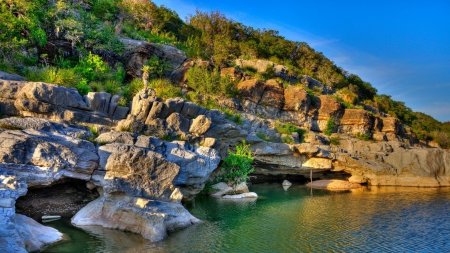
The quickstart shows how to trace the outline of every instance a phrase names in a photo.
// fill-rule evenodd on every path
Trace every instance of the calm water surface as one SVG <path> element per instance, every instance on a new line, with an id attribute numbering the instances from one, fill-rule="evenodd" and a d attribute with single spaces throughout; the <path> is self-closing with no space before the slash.
<path id="1" fill-rule="evenodd" d="M 56 228 L 65 234 L 64 240 L 47 248 L 44 252 L 228 252 L 450 252 L 450 189 L 383 187 L 373 187 L 341 192 L 333 192 L 322 190 L 312 190 L 304 186 L 294 185 L 286 191 L 282 188 L 281 184 L 257 184 L 250 188 L 260 196 L 256 201 L 219 200 L 205 197 L 198 197 L 194 205 L 188 208 L 191 213 L 204 222 L 170 234 L 166 240 L 151 244 L 138 235 L 94 227 L 83 230 L 70 226 L 68 219 L 45 224 Z"/>

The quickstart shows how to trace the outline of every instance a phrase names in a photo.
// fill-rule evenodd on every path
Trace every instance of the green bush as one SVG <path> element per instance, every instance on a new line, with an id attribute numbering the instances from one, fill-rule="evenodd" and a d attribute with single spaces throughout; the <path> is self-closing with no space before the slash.
<path id="1" fill-rule="evenodd" d="M 334 137 L 330 137 L 330 144 L 333 145 L 339 145 L 340 143 L 340 137 L 338 136 L 332 136 Z"/>
<path id="2" fill-rule="evenodd" d="M 111 69 L 108 64 L 104 62 L 100 56 L 90 53 L 84 58 L 80 60 L 78 64 L 74 67 L 74 71 L 80 75 L 88 80 L 88 82 L 95 81 L 103 81 L 108 79 Z"/>
<path id="3" fill-rule="evenodd" d="M 228 185 L 234 186 L 247 180 L 249 174 L 254 171 L 254 169 L 251 164 L 254 159 L 250 149 L 250 145 L 243 140 L 242 143 L 236 146 L 236 151 L 235 153 L 230 150 L 228 151 L 229 155 L 223 160 L 220 178 L 220 180 L 225 181 L 229 184 Z"/>
<path id="4" fill-rule="evenodd" d="M 156 78 L 160 78 L 169 73 L 172 69 L 172 67 L 167 61 L 161 60 L 156 56 L 152 56 L 151 58 L 147 60 L 144 66 L 148 66 L 148 70 L 149 76 L 151 79 Z"/>
<path id="5" fill-rule="evenodd" d="M 121 89 L 121 86 L 119 82 L 114 80 L 107 80 L 104 84 L 104 90 L 109 93 L 114 95 L 119 93 Z"/>
<path id="6" fill-rule="evenodd" d="M 83 78 L 76 86 L 77 90 L 78 90 L 79 94 L 83 96 L 88 94 L 88 93 L 92 91 L 90 86 L 88 85 L 87 80 Z"/>
<path id="7" fill-rule="evenodd" d="M 66 87 L 76 87 L 76 86 L 80 80 L 76 73 L 70 69 L 65 69 L 54 67 L 45 67 L 35 71 L 27 70 L 25 73 L 25 77 L 30 81 L 34 81 L 43 82 L 51 84 L 55 84 L 60 85 Z"/>
<path id="8" fill-rule="evenodd" d="M 335 126 L 336 126 L 334 122 L 334 118 L 332 116 L 327 122 L 326 128 L 324 132 L 327 136 L 329 136 L 333 133 Z"/>
<path id="9" fill-rule="evenodd" d="M 278 133 L 282 134 L 286 134 L 290 135 L 291 133 L 295 132 L 299 134 L 299 136 L 300 140 L 305 132 L 305 130 L 301 129 L 298 127 L 289 123 L 283 124 L 277 122 L 275 125 L 275 127 Z"/>
<path id="10" fill-rule="evenodd" d="M 295 142 L 293 138 L 291 136 L 287 135 L 287 136 L 282 137 L 282 143 L 290 144 L 294 144 Z"/>
<path id="11" fill-rule="evenodd" d="M 222 78 L 217 70 L 210 71 L 204 67 L 193 67 L 188 70 L 187 76 L 187 82 L 188 86 L 194 90 L 203 94 L 214 94 L 220 96 L 234 97 L 238 94 L 237 89 L 235 84 L 228 75 L 223 77 Z"/>
<path id="12" fill-rule="evenodd" d="M 168 79 L 154 79 L 150 81 L 149 86 L 155 90 L 158 97 L 165 99 L 177 97 L 181 97 L 182 95 L 180 86 L 176 86 L 171 83 Z"/>
<path id="13" fill-rule="evenodd" d="M 366 134 L 358 133 L 354 136 L 357 138 L 361 140 L 366 141 L 371 140 L 371 136 L 370 134 Z"/>

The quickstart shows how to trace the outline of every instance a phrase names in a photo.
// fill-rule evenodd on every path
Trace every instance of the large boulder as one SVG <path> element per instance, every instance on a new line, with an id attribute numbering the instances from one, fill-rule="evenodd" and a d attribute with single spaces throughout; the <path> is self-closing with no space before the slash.
<path id="1" fill-rule="evenodd" d="M 271 79 L 265 82 L 264 92 L 259 103 L 260 104 L 266 106 L 274 107 L 280 109 L 284 108 L 283 107 L 284 99 L 284 90 L 282 84 L 275 80 L 275 79 Z"/>
<path id="2" fill-rule="evenodd" d="M 239 92 L 243 99 L 247 99 L 257 104 L 259 103 L 261 99 L 265 89 L 265 84 L 262 82 L 256 79 L 252 79 L 239 83 L 237 87 Z"/>
<path id="3" fill-rule="evenodd" d="M 218 153 L 215 149 L 207 147 L 196 147 L 189 149 L 188 145 L 183 141 L 165 142 L 156 137 L 144 136 L 127 133 L 127 138 L 118 133 L 113 134 L 106 133 L 101 135 L 96 139 L 107 144 L 100 147 L 98 153 L 100 158 L 99 169 L 103 170 L 107 170 L 109 163 L 115 161 L 110 158 L 112 154 L 123 154 L 128 153 L 147 154 L 154 152 L 161 154 L 163 158 L 170 162 L 175 164 L 180 168 L 174 180 L 175 186 L 179 187 L 182 193 L 185 198 L 190 198 L 202 190 L 212 171 L 216 169 L 220 161 L 220 157 Z M 98 185 L 101 186 L 103 183 L 99 181 Z"/>
<path id="4" fill-rule="evenodd" d="M 89 92 L 84 98 L 86 103 L 90 110 L 99 112 L 106 116 L 109 112 L 109 107 L 111 98 L 111 94 L 104 92 Z"/>
<path id="5" fill-rule="evenodd" d="M 319 108 L 316 112 L 314 116 L 311 129 L 315 131 L 325 131 L 327 123 L 330 118 L 334 119 L 336 125 L 338 119 L 342 116 L 344 112 L 344 108 L 339 101 L 332 97 L 325 95 L 321 95 L 316 103 L 315 107 Z"/>
<path id="6" fill-rule="evenodd" d="M 0 168 L 13 173 L 20 179 L 25 181 L 30 186 L 34 186 L 49 185 L 63 178 L 75 178 L 85 180 L 89 180 L 93 171 L 97 168 L 99 159 L 96 153 L 94 145 L 90 142 L 55 132 L 38 131 L 31 129 L 25 130 L 4 130 L 0 132 Z"/>
<path id="7" fill-rule="evenodd" d="M 108 159 L 106 166 L 106 171 L 103 188 L 105 193 L 112 194 L 118 192 L 122 192 L 129 196 L 162 201 L 179 203 L 182 197 L 178 189 L 171 183 L 179 172 L 180 168 L 175 164 L 167 161 L 161 154 L 143 149 L 138 149 L 133 152 L 113 153 Z"/>
<path id="8" fill-rule="evenodd" d="M 290 85 L 285 89 L 284 94 L 284 98 L 285 102 L 284 107 L 283 109 L 287 111 L 298 111 L 307 112 L 311 103 L 310 99 L 306 90 L 298 86 L 294 86 Z"/>
<path id="9" fill-rule="evenodd" d="M 25 81 L 27 80 L 23 77 L 19 75 L 15 74 L 11 74 L 6 72 L 0 71 L 0 79 L 14 81 Z"/>
<path id="10" fill-rule="evenodd" d="M 167 237 L 167 232 L 187 227 L 191 225 L 199 222 L 199 220 L 193 216 L 180 204 L 127 196 L 123 194 L 119 194 L 106 197 L 102 197 L 90 203 L 76 214 L 71 221 L 75 226 L 90 226 L 94 225 L 114 229 L 118 229 L 140 234 L 145 238 L 153 242 L 160 241 Z"/>
<path id="11" fill-rule="evenodd" d="M 374 128 L 374 124 L 375 120 L 374 116 L 367 111 L 363 109 L 345 109 L 344 113 L 340 121 L 339 132 L 344 133 L 355 135 L 358 134 L 370 134 L 372 129 Z"/>
<path id="12" fill-rule="evenodd" d="M 131 50 L 125 54 L 126 63 L 125 64 L 125 68 L 128 74 L 135 78 L 140 78 L 142 75 L 142 68 L 146 63 L 147 60 L 154 56 L 158 57 L 159 59 L 167 61 L 170 65 L 172 70 L 178 69 L 187 59 L 187 58 L 184 52 L 174 47 L 162 44 L 149 43 L 140 41 L 135 41 L 127 39 L 128 40 L 121 40 L 128 45 Z M 166 75 L 170 75 L 170 72 L 167 72 Z"/>

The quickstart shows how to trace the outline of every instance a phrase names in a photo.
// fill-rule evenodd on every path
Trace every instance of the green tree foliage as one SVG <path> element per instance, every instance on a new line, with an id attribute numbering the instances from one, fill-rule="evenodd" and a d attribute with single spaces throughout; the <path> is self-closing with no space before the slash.
<path id="1" fill-rule="evenodd" d="M 236 152 L 228 151 L 229 155 L 223 160 L 220 179 L 226 181 L 228 185 L 235 186 L 238 184 L 246 181 L 248 177 L 248 174 L 253 173 L 254 169 L 251 164 L 254 158 L 250 149 L 250 145 L 243 140 L 242 143 L 236 146 Z"/>
<path id="2" fill-rule="evenodd" d="M 9 0 L 7 1 L 0 1 L 0 57 L 7 61 L 14 63 L 20 62 L 22 56 L 21 49 L 23 49 L 27 46 L 42 46 L 46 44 L 47 40 L 47 36 L 41 22 L 46 16 L 45 11 L 40 8 L 48 3 L 44 0 L 29 1 L 31 0 Z"/>
<path id="3" fill-rule="evenodd" d="M 209 94 L 214 94 L 219 96 L 223 96 L 234 97 L 237 93 L 236 86 L 229 76 L 220 76 L 220 73 L 216 70 L 211 71 L 204 67 L 193 67 L 188 70 L 187 76 L 187 82 L 189 87 L 205 96 Z"/>

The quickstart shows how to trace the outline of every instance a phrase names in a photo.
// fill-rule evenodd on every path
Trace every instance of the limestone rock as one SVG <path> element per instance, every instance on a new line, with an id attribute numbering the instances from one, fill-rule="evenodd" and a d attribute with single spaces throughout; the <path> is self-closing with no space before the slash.
<path id="1" fill-rule="evenodd" d="M 131 152 L 115 153 L 108 157 L 106 168 L 106 174 L 103 181 L 107 184 L 103 185 L 105 193 L 111 194 L 117 192 L 124 192 L 127 196 L 178 203 L 181 203 L 181 195 L 178 189 L 173 186 L 172 182 L 180 170 L 179 166 L 164 159 L 162 155 L 152 151 L 147 151 L 142 149 Z"/>
<path id="2" fill-rule="evenodd" d="M 153 56 L 156 56 L 160 59 L 167 61 L 171 66 L 173 71 L 178 68 L 187 60 L 187 58 L 184 52 L 175 48 L 174 47 L 162 44 L 149 43 L 141 41 L 133 41 L 128 39 L 126 40 L 128 45 L 131 45 L 132 50 L 124 56 L 126 60 L 125 66 L 126 72 L 130 75 L 135 78 L 140 78 L 142 75 L 142 68 L 145 64 L 147 60 Z M 171 73 L 165 73 L 165 75 L 169 75 Z"/>
<path id="3" fill-rule="evenodd" d="M 284 92 L 284 96 L 285 104 L 283 109 L 289 111 L 303 111 L 305 112 L 309 110 L 309 107 L 311 102 L 306 90 L 302 89 L 301 87 L 289 85 L 285 90 Z"/>
<path id="4" fill-rule="evenodd" d="M 274 107 L 280 109 L 283 107 L 284 95 L 284 90 L 282 84 L 275 80 L 275 79 L 271 79 L 265 82 L 264 92 L 261 97 L 259 104 Z"/>
<path id="5" fill-rule="evenodd" d="M 359 133 L 361 134 L 365 134 L 369 133 L 374 127 L 374 116 L 367 111 L 363 109 L 345 109 L 344 114 L 340 120 L 339 132 L 346 133 L 354 135 Z"/>
<path id="6" fill-rule="evenodd" d="M 209 196 L 211 196 L 216 198 L 220 198 L 227 193 L 234 190 L 233 189 L 233 188 L 229 186 L 225 183 L 224 182 L 220 182 L 211 186 L 213 187 L 211 188 L 218 190 Z"/>
<path id="7" fill-rule="evenodd" d="M 104 92 L 89 92 L 84 98 L 86 102 L 86 103 L 90 110 L 95 111 L 101 112 L 104 116 L 108 115 L 111 96 L 111 94 Z"/>
<path id="8" fill-rule="evenodd" d="M 16 81 L 2 80 L 0 77 L 0 96 L 1 98 L 10 99 L 17 99 L 18 96 L 23 87 L 28 83 L 26 82 L 20 81 Z"/>
<path id="9" fill-rule="evenodd" d="M 71 220 L 72 224 L 79 226 L 90 226 L 95 225 L 113 229 L 118 229 L 140 234 L 145 238 L 154 242 L 162 240 L 167 237 L 167 232 L 187 227 L 191 225 L 199 222 L 199 220 L 193 216 L 180 204 L 176 203 L 172 203 L 127 196 L 121 194 L 108 197 L 102 197 L 90 203 L 78 212 Z"/>
<path id="10" fill-rule="evenodd" d="M 222 68 L 220 74 L 222 76 L 230 76 L 232 81 L 240 80 L 242 77 L 243 76 L 241 71 L 240 71 L 234 67 L 231 67 L 227 68 Z"/>
<path id="11" fill-rule="evenodd" d="M 282 184 L 282 186 L 290 186 L 293 184 L 287 180 L 284 180 Z"/>
<path id="12" fill-rule="evenodd" d="M 19 75 L 15 74 L 11 74 L 6 72 L 0 71 L 0 79 L 14 81 L 23 81 L 27 80 L 23 77 Z"/>
<path id="13" fill-rule="evenodd" d="M 258 195 L 256 193 L 252 192 L 249 192 L 240 194 L 232 195 L 226 195 L 221 198 L 225 199 L 237 199 L 254 198 L 258 198 Z"/>
<path id="14" fill-rule="evenodd" d="M 55 229 L 41 225 L 32 219 L 20 214 L 15 214 L 15 202 L 19 196 L 24 196 L 27 191 L 27 184 L 22 180 L 17 180 L 13 173 L 4 171 L 0 167 L 0 238 L 1 236 L 0 247 L 3 252 L 21 252 L 36 251 L 41 249 L 46 244 L 52 243 L 62 239 L 62 234 Z"/>
<path id="15" fill-rule="evenodd" d="M 180 113 L 185 117 L 188 118 L 195 118 L 199 113 L 201 108 L 198 105 L 191 102 L 185 102 L 182 109 Z"/>
<path id="16" fill-rule="evenodd" d="M 257 104 L 259 103 L 261 99 L 264 92 L 265 87 L 264 83 L 260 81 L 255 79 L 251 79 L 240 83 L 238 85 L 238 90 L 243 99 L 247 99 Z"/>
<path id="17" fill-rule="evenodd" d="M 40 131 L 29 129 L 24 131 L 11 130 L 7 130 L 0 133 L 0 168 L 14 173 L 18 178 L 26 181 L 29 186 L 42 185 L 48 185 L 64 177 L 75 178 L 86 180 L 90 180 L 90 175 L 98 165 L 98 158 L 93 144 L 83 140 L 63 135 L 59 133 Z"/>
<path id="18" fill-rule="evenodd" d="M 182 84 L 186 82 L 187 80 L 187 73 L 190 68 L 194 66 L 194 62 L 193 61 L 189 61 L 184 63 L 183 64 L 183 65 L 174 70 L 169 76 L 169 78 L 173 83 Z"/>
<path id="19" fill-rule="evenodd" d="M 184 136 L 189 132 L 190 124 L 189 120 L 184 117 L 180 114 L 176 112 L 170 115 L 166 120 L 167 124 L 167 129 L 172 132 L 172 135 L 177 136 Z"/>
<path id="20" fill-rule="evenodd" d="M 126 118 L 127 114 L 128 114 L 129 108 L 127 107 L 117 106 L 115 110 L 114 111 L 114 115 L 113 113 L 112 118 L 118 120 Z"/>
<path id="21" fill-rule="evenodd" d="M 28 129 L 41 130 L 49 132 L 56 132 L 56 130 L 54 126 L 48 121 L 43 119 L 37 118 L 16 118 L 12 117 L 10 118 L 0 119 L 0 124 L 4 124 L 13 126 L 22 129 Z"/>
<path id="22" fill-rule="evenodd" d="M 14 116 L 18 116 L 20 115 L 20 111 L 16 108 L 15 104 L 15 100 L 9 99 L 0 98 L 0 113 L 3 115 Z"/>
<path id="23" fill-rule="evenodd" d="M 76 89 L 67 88 L 55 85 L 37 82 L 27 82 L 23 87 L 20 92 L 16 97 L 19 98 L 38 101 L 51 104 L 65 108 L 69 107 L 88 110 L 89 108 L 78 93 Z"/>
<path id="24" fill-rule="evenodd" d="M 382 118 L 382 127 L 381 131 L 387 133 L 399 134 L 400 133 L 401 125 L 401 121 L 396 118 L 391 117 L 387 118 Z"/>
<path id="25" fill-rule="evenodd" d="M 22 237 L 21 239 L 25 245 L 27 251 L 37 251 L 41 249 L 45 246 L 52 243 L 56 242 L 62 239 L 63 234 L 59 232 L 55 229 L 51 227 L 44 226 L 32 219 L 23 215 L 17 214 L 15 215 L 16 227 L 18 234 Z"/>
<path id="26" fill-rule="evenodd" d="M 168 109 L 167 114 L 167 116 L 169 116 L 173 113 L 180 113 L 183 107 L 185 102 L 184 99 L 180 98 L 170 98 L 165 101 L 165 104 Z"/>
<path id="27" fill-rule="evenodd" d="M 206 133 L 209 129 L 211 125 L 211 120 L 204 115 L 201 115 L 194 119 L 193 118 L 192 124 L 190 127 L 189 132 L 198 135 L 202 135 Z"/>

